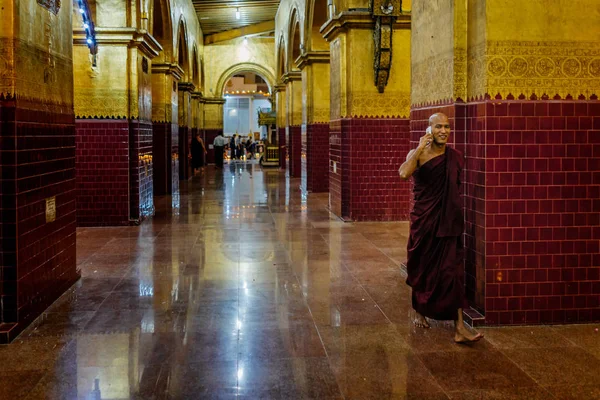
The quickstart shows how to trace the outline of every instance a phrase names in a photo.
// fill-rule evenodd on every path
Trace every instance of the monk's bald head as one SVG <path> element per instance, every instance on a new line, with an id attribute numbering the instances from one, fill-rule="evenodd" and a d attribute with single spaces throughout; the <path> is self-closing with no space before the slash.
<path id="1" fill-rule="evenodd" d="M 440 123 L 449 121 L 447 115 L 446 115 L 443 113 L 434 113 L 436 114 L 432 114 L 429 118 L 429 124 L 430 126 L 434 126 L 436 123 Z"/>

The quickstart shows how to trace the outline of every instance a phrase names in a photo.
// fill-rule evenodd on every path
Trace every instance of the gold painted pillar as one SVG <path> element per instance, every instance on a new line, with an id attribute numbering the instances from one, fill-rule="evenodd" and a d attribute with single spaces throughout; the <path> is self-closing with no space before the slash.
<path id="1" fill-rule="evenodd" d="M 225 103 L 225 98 L 209 98 L 205 97 L 201 99 L 202 105 L 202 112 L 204 135 L 205 144 L 207 147 L 208 154 L 207 155 L 209 162 L 215 162 L 214 148 L 211 148 L 215 138 L 219 134 L 223 134 L 223 106 Z"/>
<path id="2" fill-rule="evenodd" d="M 190 82 L 178 82 L 178 111 L 179 133 L 179 163 L 180 167 L 179 172 L 179 176 L 181 180 L 186 180 L 192 176 L 190 154 L 190 149 L 192 137 L 192 124 L 193 120 L 192 111 L 192 93 L 195 88 L 194 84 Z"/>
<path id="3" fill-rule="evenodd" d="M 279 156 L 279 163 L 281 168 L 285 170 L 287 163 L 288 151 L 287 146 L 286 135 L 287 113 L 286 86 L 282 83 L 275 86 L 273 90 L 273 95 L 275 100 L 276 108 L 277 135 L 276 135 L 280 151 Z"/>
<path id="4" fill-rule="evenodd" d="M 286 141 L 288 147 L 289 165 L 289 173 L 291 177 L 301 177 L 301 172 L 302 140 L 301 135 L 302 113 L 302 76 L 300 71 L 290 71 L 283 76 L 283 81 L 286 87 Z"/>
<path id="5" fill-rule="evenodd" d="M 303 163 L 302 168 L 303 174 L 306 178 L 306 189 L 310 192 L 328 192 L 329 174 L 329 116 L 330 96 L 329 75 L 330 71 L 329 58 L 329 51 L 315 51 L 302 54 L 298 60 L 298 65 L 302 72 L 302 159 Z"/>
<path id="6" fill-rule="evenodd" d="M 468 0 L 450 2 L 414 0 L 413 72 L 412 141 L 421 136 L 431 112 L 440 111 L 449 114 L 457 146 L 463 150 L 466 162 L 463 184 L 465 203 L 466 288 L 468 297 L 487 325 L 580 323 L 599 321 L 598 294 L 588 289 L 599 285 L 600 238 L 589 234 L 590 226 L 598 226 L 600 209 L 589 206 L 600 202 L 600 182 L 597 178 L 600 135 L 600 106 L 598 102 L 600 75 L 600 26 L 589 21 L 598 21 L 599 13 L 587 0 L 557 0 L 550 6 L 542 1 L 492 0 L 482 1 Z"/>
<path id="7" fill-rule="evenodd" d="M 178 99 L 177 84 L 184 72 L 177 64 L 161 63 L 152 63 L 152 110 L 153 132 L 153 173 L 154 195 L 176 194 L 179 189 L 179 156 L 178 137 L 179 133 L 178 126 Z"/>
<path id="8" fill-rule="evenodd" d="M 353 1 L 352 9 L 337 9 L 338 13 L 321 28 L 321 32 L 330 45 L 330 85 L 329 178 L 330 208 L 337 215 L 345 220 L 360 221 L 380 221 L 407 220 L 409 212 L 410 186 L 399 179 L 397 171 L 409 149 L 410 72 L 410 15 L 405 13 L 397 18 L 391 35 L 382 34 L 382 42 L 392 46 L 389 80 L 381 94 L 376 86 L 374 69 L 375 49 L 374 37 L 375 21 L 368 11 L 357 11 L 361 8 L 368 8 L 369 1 Z"/>
<path id="9" fill-rule="evenodd" d="M 76 268 L 76 162 L 73 83 L 72 2 L 37 2 L 33 0 L 0 0 L 0 250 L 1 283 L 0 288 L 0 345 L 9 342 L 80 278 Z"/>
<path id="10" fill-rule="evenodd" d="M 92 64 L 84 32 L 76 29 L 73 35 L 75 112 L 77 119 L 77 144 L 78 226 L 120 225 L 135 224 L 154 213 L 153 193 L 152 128 L 152 99 L 151 60 L 158 55 L 162 48 L 154 38 L 145 31 L 129 27 L 103 27 L 98 22 L 96 32 L 96 41 L 98 46 L 97 63 Z M 106 18 L 97 14 L 98 20 L 107 23 Z M 106 176 L 101 180 L 96 179 L 98 175 Z"/>

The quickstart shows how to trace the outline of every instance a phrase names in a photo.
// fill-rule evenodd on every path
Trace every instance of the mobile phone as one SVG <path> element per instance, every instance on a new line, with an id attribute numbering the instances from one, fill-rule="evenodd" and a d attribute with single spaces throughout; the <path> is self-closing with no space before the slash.
<path id="1" fill-rule="evenodd" d="M 426 133 L 427 134 L 431 134 L 432 132 L 431 126 L 429 126 L 428 128 L 427 126 Z"/>

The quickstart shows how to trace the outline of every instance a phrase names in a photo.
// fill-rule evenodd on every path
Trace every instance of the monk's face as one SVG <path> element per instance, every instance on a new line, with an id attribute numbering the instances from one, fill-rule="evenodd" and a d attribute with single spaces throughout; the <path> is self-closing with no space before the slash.
<path id="1" fill-rule="evenodd" d="M 443 115 L 436 117 L 432 122 L 434 123 L 431 125 L 433 137 L 434 142 L 439 145 L 445 144 L 448 142 L 450 135 L 450 125 L 447 117 Z"/>

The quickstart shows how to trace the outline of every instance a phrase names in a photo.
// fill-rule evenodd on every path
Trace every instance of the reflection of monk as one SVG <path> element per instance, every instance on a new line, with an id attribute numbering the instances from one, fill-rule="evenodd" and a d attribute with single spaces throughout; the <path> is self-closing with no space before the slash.
<path id="1" fill-rule="evenodd" d="M 399 171 L 401 178 L 406 180 L 414 175 L 414 208 L 410 215 L 411 224 L 407 255 L 408 283 L 412 288 L 412 301 L 415 315 L 414 322 L 418 327 L 430 327 L 425 317 L 440 320 L 455 320 L 455 342 L 460 343 L 476 341 L 482 338 L 481 334 L 474 335 L 465 327 L 462 316 L 462 308 L 468 305 L 464 294 L 463 271 L 463 251 L 462 236 L 464 225 L 459 187 L 464 160 L 461 153 L 446 145 L 450 135 L 450 125 L 446 115 L 439 113 L 431 116 L 429 120 L 430 126 L 416 149 L 410 151 Z"/>

